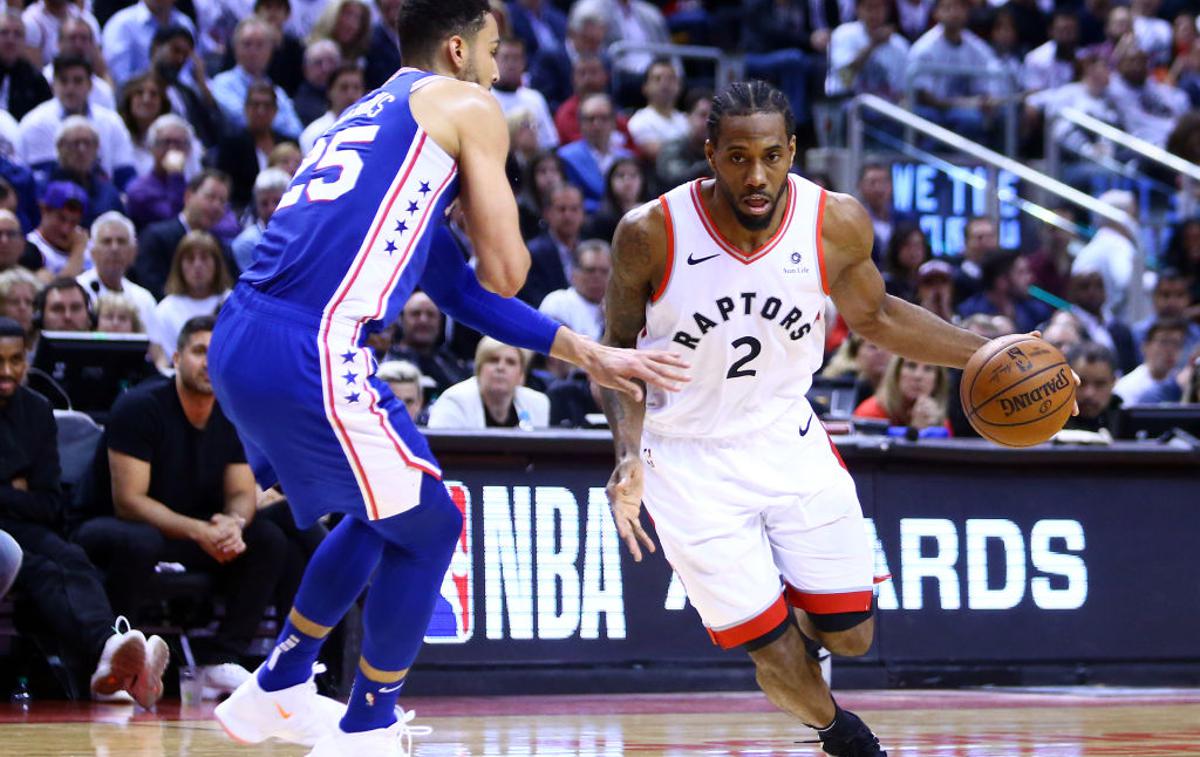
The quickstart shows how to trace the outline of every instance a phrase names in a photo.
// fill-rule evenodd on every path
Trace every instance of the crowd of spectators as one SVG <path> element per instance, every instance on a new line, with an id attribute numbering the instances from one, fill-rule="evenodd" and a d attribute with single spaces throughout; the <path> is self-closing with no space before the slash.
<path id="1" fill-rule="evenodd" d="M 214 576 L 225 595 L 226 619 L 197 656 L 212 692 L 233 689 L 248 673 L 238 665 L 267 605 L 285 606 L 321 533 L 296 531 L 280 493 L 257 491 L 239 440 L 214 399 L 205 368 L 213 320 L 239 273 L 253 265 L 256 246 L 301 160 L 344 110 L 400 67 L 394 24 L 401 0 L 143 0 L 135 4 L 40 0 L 0 10 L 0 321 L 0 428 L 25 452 L 46 448 L 44 460 L 5 456 L 0 469 L 0 583 L 55 571 L 67 591 L 104 583 L 71 628 L 57 629 L 81 670 L 91 664 L 113 612 L 140 617 L 139 587 L 163 563 Z M 511 145 L 508 167 L 533 265 L 519 298 L 587 337 L 602 338 L 612 235 L 622 214 L 673 186 L 709 175 L 704 148 L 712 95 L 702 74 L 674 59 L 637 51 L 612 58 L 610 43 L 683 41 L 737 47 L 750 75 L 769 79 L 786 94 L 799 119 L 801 148 L 812 143 L 813 104 L 864 92 L 912 102 L 917 112 L 973 138 L 995 143 L 1002 110 L 1019 108 L 1024 154 L 1041 154 L 1044 117 L 1072 106 L 1193 161 L 1200 159 L 1200 37 L 1193 5 L 1175 0 L 1048 2 L 1044 0 L 758 0 L 658 3 L 635 0 L 495 0 L 502 33 L 494 93 L 508 121 Z M 1125 227 L 1101 224 L 1087 242 L 1062 229 L 1088 221 L 1067 207 L 1026 249 L 1003 249 L 995 220 L 979 216 L 967 222 L 961 255 L 938 258 L 916 219 L 895 210 L 890 166 L 868 163 L 853 188 L 873 220 L 877 261 L 889 292 L 988 337 L 1036 329 L 1065 350 L 1081 381 L 1076 429 L 1111 429 L 1121 404 L 1200 401 L 1200 218 L 1174 227 L 1152 290 L 1152 316 L 1131 323 L 1130 287 L 1137 249 Z M 571 428 L 603 425 L 594 384 L 559 361 L 538 358 L 448 321 L 429 297 L 418 291 L 395 322 L 368 336 L 380 373 L 416 423 L 434 428 Z M 29 370 L 44 332 L 110 332 L 145 335 L 147 381 L 101 410 L 106 432 L 90 471 L 70 504 L 60 482 L 49 403 L 65 409 L 79 390 L 67 372 Z M 900 358 L 848 331 L 831 308 L 822 381 L 851 381 L 855 416 L 913 429 L 973 436 L 956 400 L 960 373 Z M 1079 178 L 1089 169 L 1072 158 L 1127 160 L 1103 141 L 1062 125 L 1052 132 Z M 1117 190 L 1100 198 L 1137 216 L 1134 195 Z M 467 259 L 474 257 L 459 213 L 448 224 Z M 65 600 L 51 593 L 38 598 L 48 613 Z"/>

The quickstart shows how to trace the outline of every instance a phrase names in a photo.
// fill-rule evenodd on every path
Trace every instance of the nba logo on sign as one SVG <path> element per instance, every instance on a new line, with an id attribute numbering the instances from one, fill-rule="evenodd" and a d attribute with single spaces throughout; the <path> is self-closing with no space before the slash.
<path id="1" fill-rule="evenodd" d="M 473 562 L 472 557 L 470 492 L 463 483 L 447 481 L 445 485 L 452 499 L 463 514 L 463 529 L 446 573 L 443 578 L 439 595 L 425 637 L 425 643 L 442 644 L 463 644 L 473 636 L 475 617 L 473 609 Z"/>

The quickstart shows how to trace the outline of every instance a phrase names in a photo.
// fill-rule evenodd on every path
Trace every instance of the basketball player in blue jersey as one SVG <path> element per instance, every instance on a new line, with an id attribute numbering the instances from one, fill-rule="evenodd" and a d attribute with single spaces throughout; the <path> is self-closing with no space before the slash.
<path id="1" fill-rule="evenodd" d="M 893 352 L 918 361 L 960 368 L 986 341 L 886 292 L 871 258 L 873 226 L 864 208 L 850 196 L 829 192 L 789 172 L 795 158 L 794 120 L 784 96 L 758 81 L 732 85 L 714 99 L 708 122 L 707 158 L 715 178 L 684 185 L 627 214 L 618 226 L 613 246 L 613 274 L 606 297 L 606 344 L 674 349 L 692 361 L 692 381 L 673 395 L 648 388 L 645 399 L 604 391 L 604 406 L 613 430 L 617 464 L 607 488 L 618 532 L 636 559 L 655 546 L 639 522 L 644 501 L 666 555 L 715 642 L 726 648 L 744 647 L 755 663 L 758 683 L 774 704 L 816 729 L 825 753 L 847 757 L 885 755 L 873 733 L 856 715 L 837 707 L 813 657 L 820 645 L 840 655 L 864 655 L 873 638 L 873 556 L 853 482 L 804 396 L 823 360 L 825 297 L 830 297 L 853 331 Z"/>
<path id="2" fill-rule="evenodd" d="M 455 319 L 512 345 L 548 353 L 586 369 L 599 384 L 641 396 L 641 383 L 672 391 L 684 382 L 687 362 L 667 352 L 643 353 L 591 343 L 511 298 L 522 285 L 531 260 L 519 234 L 517 209 L 502 166 L 508 149 L 506 123 L 488 88 L 496 78 L 497 27 L 486 0 L 406 0 L 399 13 L 399 35 L 406 67 L 342 114 L 301 163 L 256 251 L 256 258 L 221 312 L 209 355 L 212 380 L 223 409 L 238 429 L 257 479 L 264 488 L 280 482 L 300 526 L 309 526 L 326 512 L 346 515 L 313 556 L 270 658 L 214 714 L 232 738 L 250 744 L 274 737 L 311 746 L 316 757 L 407 755 L 405 722 L 397 720 L 394 704 L 418 650 L 462 526 L 462 517 L 442 484 L 438 465 L 401 404 L 379 378 L 366 337 L 393 321 L 417 285 Z M 374 575 L 364 609 L 363 651 L 348 707 L 316 695 L 311 673 L 320 645 Z M 477 256 L 477 269 L 469 269 L 442 223 L 448 205 L 458 197 Z"/>

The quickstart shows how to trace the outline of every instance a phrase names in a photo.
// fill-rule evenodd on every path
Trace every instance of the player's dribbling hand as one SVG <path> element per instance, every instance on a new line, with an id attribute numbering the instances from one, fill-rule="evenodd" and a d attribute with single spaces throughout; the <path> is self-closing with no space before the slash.
<path id="1" fill-rule="evenodd" d="M 595 382 L 601 386 L 626 393 L 636 400 L 644 398 L 642 388 L 636 380 L 669 391 L 679 391 L 689 379 L 684 371 L 691 366 L 681 357 L 665 350 L 637 350 L 611 347 L 592 343 L 591 354 L 582 367 Z"/>
<path id="2" fill-rule="evenodd" d="M 1071 374 L 1077 391 L 1081 383 L 1081 379 L 1077 373 L 1072 369 L 1070 369 Z M 1077 399 L 1073 403 L 1072 416 L 1079 416 L 1080 411 Z M 1029 336 L 1041 339 L 1043 333 L 1039 330 L 1035 330 L 1029 333 Z"/>
<path id="3" fill-rule="evenodd" d="M 643 491 L 642 464 L 637 457 L 619 461 L 610 478 L 606 488 L 606 492 L 618 534 L 625 543 L 635 561 L 640 562 L 642 558 L 641 546 L 644 545 L 648 552 L 654 553 L 656 549 L 654 542 L 645 531 L 640 521 L 641 501 Z"/>

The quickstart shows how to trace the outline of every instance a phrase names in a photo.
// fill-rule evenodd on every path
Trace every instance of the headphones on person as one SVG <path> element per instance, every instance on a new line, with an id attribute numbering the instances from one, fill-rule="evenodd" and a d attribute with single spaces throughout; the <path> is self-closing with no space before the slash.
<path id="1" fill-rule="evenodd" d="M 94 309 L 92 299 L 85 287 L 76 280 L 64 277 L 53 281 L 36 294 L 33 305 L 34 313 L 32 322 L 33 328 L 39 331 L 43 330 L 43 316 L 48 294 L 53 290 L 61 291 L 75 287 L 83 296 L 89 324 L 89 330 L 95 330 L 98 325 L 98 317 Z M 99 295 L 99 282 L 93 282 L 93 288 Z"/>

